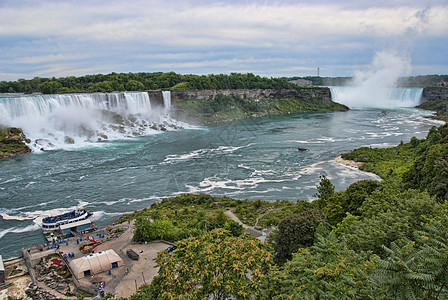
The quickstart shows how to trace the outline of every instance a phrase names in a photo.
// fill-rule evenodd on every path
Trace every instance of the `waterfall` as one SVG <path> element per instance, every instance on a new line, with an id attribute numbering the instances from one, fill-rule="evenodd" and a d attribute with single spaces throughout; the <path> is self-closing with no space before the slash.
<path id="1" fill-rule="evenodd" d="M 163 101 L 164 107 L 165 109 L 169 110 L 171 106 L 171 92 L 169 91 L 163 91 L 162 93 L 163 97 Z"/>
<path id="2" fill-rule="evenodd" d="M 101 141 L 126 138 L 156 133 L 183 127 L 157 109 L 152 109 L 148 92 L 121 92 L 119 93 L 103 93 L 81 94 L 17 96 L 11 97 L 0 96 L 0 125 L 22 128 L 26 135 L 33 140 L 31 147 L 37 149 L 52 149 L 77 147 Z M 170 100 L 170 94 L 163 92 L 164 106 L 169 108 Z"/>
<path id="3" fill-rule="evenodd" d="M 343 86 L 344 87 L 330 87 L 332 98 L 333 101 L 344 104 L 352 108 L 388 108 L 409 107 L 413 107 L 420 104 L 423 88 L 384 88 L 378 87 L 372 88 Z"/>

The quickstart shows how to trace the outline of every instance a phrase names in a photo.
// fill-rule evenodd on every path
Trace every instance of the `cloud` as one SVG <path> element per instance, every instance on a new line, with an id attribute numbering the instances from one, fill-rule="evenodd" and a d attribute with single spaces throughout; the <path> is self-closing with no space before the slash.
<path id="1" fill-rule="evenodd" d="M 49 1 L 4 1 L 0 4 L 0 62 L 6 62 L 1 73 L 8 74 L 26 73 L 26 65 L 45 71 L 54 69 L 47 66 L 55 63 L 79 65 L 79 70 L 106 70 L 118 72 L 136 71 L 138 66 L 152 69 L 143 71 L 159 71 L 172 70 L 180 72 L 199 73 L 210 71 L 217 73 L 234 68 L 257 70 L 263 61 L 270 61 L 271 72 L 290 70 L 306 71 L 330 62 L 339 66 L 349 66 L 351 61 L 361 59 L 366 65 L 377 48 L 395 44 L 393 40 L 414 39 L 417 35 L 437 40 L 443 45 L 447 40 L 448 24 L 448 5 L 440 0 L 433 0 L 434 6 L 426 6 L 419 1 L 363 1 L 331 1 L 319 0 L 311 2 L 281 1 L 208 1 L 178 1 L 174 2 L 158 1 Z M 353 71 L 348 67 L 344 73 Z M 299 61 L 306 64 L 298 66 Z M 72 68 L 63 68 L 68 72 Z"/>

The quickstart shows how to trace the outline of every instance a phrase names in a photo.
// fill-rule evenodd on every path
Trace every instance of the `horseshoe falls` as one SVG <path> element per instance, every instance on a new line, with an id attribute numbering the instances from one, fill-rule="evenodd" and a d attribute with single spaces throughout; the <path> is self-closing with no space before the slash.
<path id="1" fill-rule="evenodd" d="M 423 90 L 422 88 L 386 88 L 375 86 L 371 88 L 343 86 L 344 87 L 330 87 L 333 101 L 341 103 L 353 108 L 388 108 L 411 107 L 417 106 L 420 103 Z"/>

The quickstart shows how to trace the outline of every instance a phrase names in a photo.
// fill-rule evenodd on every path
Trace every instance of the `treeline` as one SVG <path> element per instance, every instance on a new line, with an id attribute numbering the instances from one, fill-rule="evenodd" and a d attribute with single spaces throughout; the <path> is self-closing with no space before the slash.
<path id="1" fill-rule="evenodd" d="M 421 75 L 417 76 L 402 77 L 397 80 L 396 85 L 399 87 L 410 87 L 408 88 L 417 87 L 422 87 L 437 86 L 437 82 L 438 83 L 442 81 L 448 82 L 448 75 Z M 344 86 L 350 84 L 352 77 L 326 77 L 310 76 L 305 77 L 283 77 L 284 80 L 289 81 L 300 79 L 310 80 L 314 86 Z"/>
<path id="2" fill-rule="evenodd" d="M 196 90 L 211 89 L 215 90 L 224 89 L 295 89 L 297 86 L 282 79 L 262 77 L 251 73 L 243 74 L 237 73 L 213 75 L 183 75 L 172 72 L 164 73 L 159 72 L 155 73 L 119 73 L 88 75 L 80 77 L 44 78 L 36 77 L 30 80 L 20 79 L 16 81 L 0 81 L 0 93 L 42 93 L 46 94 L 63 93 L 100 92 L 127 91 L 164 90 Z"/>
<path id="3" fill-rule="evenodd" d="M 425 139 L 414 139 L 390 149 L 361 148 L 344 157 L 366 162 L 365 166 L 383 177 L 382 181 L 365 180 L 354 183 L 344 191 L 335 191 L 332 183 L 326 177 L 321 177 L 315 201 L 286 202 L 243 201 L 224 197 L 215 198 L 204 195 L 187 195 L 165 200 L 160 204 L 133 214 L 140 222 L 150 224 L 158 220 L 171 219 L 173 224 L 187 223 L 191 230 L 177 243 L 178 249 L 171 253 L 161 252 L 156 259 L 160 270 L 150 285 L 143 285 L 131 299 L 173 299 L 178 298 L 205 299 L 448 299 L 448 207 L 446 202 L 448 185 L 448 124 L 430 131 Z M 267 244 L 233 230 L 223 210 L 233 211 L 246 224 L 268 227 L 273 225 L 277 228 L 268 236 Z M 144 232 L 140 225 L 136 229 L 136 235 Z M 180 228 L 177 232 L 186 232 Z"/>

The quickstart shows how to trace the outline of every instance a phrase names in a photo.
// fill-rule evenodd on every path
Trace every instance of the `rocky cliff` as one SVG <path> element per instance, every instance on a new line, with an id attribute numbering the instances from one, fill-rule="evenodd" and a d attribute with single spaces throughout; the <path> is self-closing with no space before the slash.
<path id="1" fill-rule="evenodd" d="M 422 101 L 430 101 L 439 100 L 444 101 L 448 100 L 448 87 L 426 87 L 423 89 L 422 96 Z"/>
<path id="2" fill-rule="evenodd" d="M 15 155 L 24 153 L 31 152 L 31 149 L 27 146 L 25 142 L 30 142 L 26 138 L 22 130 L 18 128 L 0 128 L 0 158 L 10 157 Z"/>
<path id="3" fill-rule="evenodd" d="M 448 121 L 448 87 L 424 87 L 422 95 L 422 103 L 417 107 L 419 108 L 436 111 L 435 118 L 441 120 Z"/>
<path id="4" fill-rule="evenodd" d="M 192 123 L 203 124 L 235 120 L 250 117 L 254 117 L 295 113 L 312 112 L 344 111 L 349 109 L 345 106 L 331 101 L 331 93 L 329 88 L 313 87 L 305 88 L 276 90 L 272 89 L 199 90 L 171 91 L 171 101 L 172 105 L 171 112 L 173 117 Z"/>
<path id="5" fill-rule="evenodd" d="M 270 98 L 277 99 L 316 100 L 325 103 L 331 103 L 331 93 L 329 88 L 323 88 L 312 87 L 308 88 L 303 88 L 295 90 L 285 89 L 280 90 L 266 89 L 250 89 L 204 90 L 171 91 L 171 100 L 174 102 L 184 101 L 203 100 L 215 99 L 217 95 L 224 95 L 230 97 L 240 97 L 247 100 L 257 100 Z"/>

